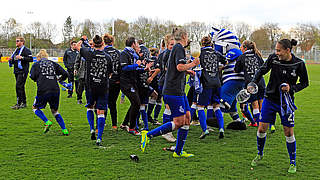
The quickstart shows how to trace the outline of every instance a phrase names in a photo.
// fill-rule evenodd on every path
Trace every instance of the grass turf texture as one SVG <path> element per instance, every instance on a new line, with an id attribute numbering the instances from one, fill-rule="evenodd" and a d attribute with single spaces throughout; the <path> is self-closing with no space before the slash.
<path id="1" fill-rule="evenodd" d="M 103 145 L 107 147 L 101 150 L 95 146 L 95 141 L 90 141 L 89 127 L 86 117 L 86 110 L 83 105 L 77 105 L 75 95 L 70 99 L 66 98 L 68 93 L 61 90 L 59 112 L 63 117 L 70 132 L 70 136 L 63 136 L 60 128 L 51 113 L 48 107 L 43 111 L 54 124 L 46 135 L 42 134 L 43 122 L 35 116 L 31 108 L 36 92 L 36 85 L 29 77 L 26 84 L 27 102 L 28 108 L 17 110 L 11 110 L 10 106 L 16 102 L 14 76 L 6 63 L 0 63 L 0 70 L 0 111 L 0 179 L 320 179 L 319 157 L 320 153 L 319 137 L 320 123 L 319 119 L 320 85 L 320 65 L 308 65 L 310 84 L 308 88 L 296 94 L 296 102 L 298 109 L 295 117 L 295 136 L 297 140 L 297 174 L 288 174 L 289 160 L 282 128 L 279 117 L 276 122 L 277 131 L 273 134 L 268 132 L 264 155 L 264 159 L 252 170 L 249 164 L 256 154 L 256 128 L 250 127 L 245 131 L 238 131 L 226 130 L 224 139 L 219 140 L 217 129 L 203 140 L 198 139 L 201 133 L 200 126 L 191 126 L 184 150 L 190 153 L 194 153 L 195 157 L 187 159 L 174 159 L 171 152 L 162 151 L 162 147 L 168 147 L 173 144 L 168 143 L 161 137 L 153 138 L 147 148 L 145 153 L 140 152 L 140 136 L 133 136 L 121 130 L 115 132 L 111 130 L 110 114 L 107 118 L 107 124 L 103 137 Z M 118 126 L 122 122 L 129 105 L 127 98 L 125 104 L 118 104 Z M 137 154 L 140 160 L 137 164 L 129 159 L 129 154 Z M 229 115 L 225 115 L 225 125 L 232 121 Z M 156 126 L 149 125 L 152 129 Z"/>

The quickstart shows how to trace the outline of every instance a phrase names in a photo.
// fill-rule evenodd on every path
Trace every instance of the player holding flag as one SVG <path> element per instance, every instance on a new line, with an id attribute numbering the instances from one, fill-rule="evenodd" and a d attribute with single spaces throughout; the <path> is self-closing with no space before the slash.
<path id="1" fill-rule="evenodd" d="M 288 171 L 290 173 L 296 173 L 296 142 L 293 129 L 294 125 L 294 114 L 295 106 L 293 103 L 294 93 L 300 91 L 309 85 L 307 70 L 304 62 L 291 53 L 292 47 L 297 45 L 297 41 L 293 39 L 291 41 L 287 39 L 283 39 L 276 43 L 275 51 L 276 50 L 275 54 L 271 54 L 265 62 L 256 73 L 252 81 L 257 84 L 263 76 L 271 70 L 269 82 L 267 86 L 266 95 L 263 101 L 261 112 L 259 120 L 259 125 L 257 133 L 257 145 L 258 153 L 251 163 L 251 166 L 256 166 L 263 157 L 263 151 L 266 139 L 266 132 L 270 124 L 276 120 L 276 113 L 280 113 L 281 123 L 283 126 L 286 139 L 287 148 L 290 159 L 290 165 Z M 299 77 L 299 84 L 297 82 Z"/>

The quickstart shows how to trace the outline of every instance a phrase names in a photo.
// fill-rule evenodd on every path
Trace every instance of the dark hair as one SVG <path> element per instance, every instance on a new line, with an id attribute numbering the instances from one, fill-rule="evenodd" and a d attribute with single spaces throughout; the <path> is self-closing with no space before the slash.
<path id="1" fill-rule="evenodd" d="M 156 48 L 150 48 L 150 52 L 152 56 L 157 56 L 158 52 L 158 49 Z"/>
<path id="2" fill-rule="evenodd" d="M 94 47 L 97 48 L 98 48 L 102 47 L 103 43 L 103 42 L 102 38 L 98 35 L 94 35 L 96 36 L 93 38 Z"/>
<path id="3" fill-rule="evenodd" d="M 212 46 L 211 36 L 210 38 L 210 36 L 206 36 L 202 38 L 201 41 L 201 45 L 207 47 L 208 46 Z"/>
<path id="4" fill-rule="evenodd" d="M 242 44 L 243 48 L 247 48 L 249 50 L 253 50 L 255 53 L 256 54 L 260 57 L 262 58 L 262 54 L 260 52 L 257 48 L 255 42 L 249 40 L 245 40 Z"/>
<path id="5" fill-rule="evenodd" d="M 74 43 L 78 43 L 76 41 L 72 40 L 71 42 L 70 40 L 70 45 L 72 45 Z"/>
<path id="6" fill-rule="evenodd" d="M 297 41 L 295 39 L 291 39 L 291 41 L 288 39 L 283 39 L 281 40 L 277 43 L 281 44 L 281 46 L 285 49 L 289 48 L 291 52 L 293 46 L 296 46 L 297 45 Z"/>
<path id="7" fill-rule="evenodd" d="M 139 45 L 144 44 L 144 41 L 142 40 L 138 40 L 137 42 Z"/>
<path id="8" fill-rule="evenodd" d="M 103 36 L 104 43 L 107 45 L 111 45 L 114 40 L 113 36 L 107 33 Z"/>
<path id="9" fill-rule="evenodd" d="M 127 47 L 131 47 L 132 45 L 132 43 L 133 45 L 136 41 L 134 37 L 130 37 L 126 40 L 125 44 Z"/>

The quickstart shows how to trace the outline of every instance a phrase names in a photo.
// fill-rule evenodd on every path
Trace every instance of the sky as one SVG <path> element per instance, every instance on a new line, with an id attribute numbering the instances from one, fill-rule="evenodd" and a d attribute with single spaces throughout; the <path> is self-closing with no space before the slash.
<path id="1" fill-rule="evenodd" d="M 128 22 L 132 22 L 140 16 L 162 20 L 169 20 L 174 22 L 179 25 L 193 21 L 204 22 L 208 24 L 219 21 L 223 19 L 233 22 L 245 22 L 255 28 L 267 22 L 279 23 L 280 28 L 287 29 L 298 23 L 307 23 L 320 24 L 320 16 L 319 12 L 320 0 L 226 0 L 161 0 L 157 1 L 149 0 L 90 0 L 56 0 L 52 1 L 26 0 L 15 0 L 4 3 L 0 11 L 0 24 L 12 17 L 22 24 L 29 24 L 33 22 L 38 21 L 45 23 L 49 22 L 57 25 L 57 28 L 61 28 L 67 17 L 71 16 L 72 20 L 81 22 L 87 18 L 95 22 L 107 22 L 113 19 L 122 19 Z"/>

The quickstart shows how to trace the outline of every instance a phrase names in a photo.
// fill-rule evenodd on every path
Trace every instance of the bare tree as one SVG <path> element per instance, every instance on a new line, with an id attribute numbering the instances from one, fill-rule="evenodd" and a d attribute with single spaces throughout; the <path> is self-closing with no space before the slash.
<path id="1" fill-rule="evenodd" d="M 237 37 L 238 37 L 240 42 L 242 42 L 250 37 L 250 36 L 252 32 L 250 25 L 244 22 L 239 22 L 235 24 L 234 25 L 234 32 Z"/>
<path id="2" fill-rule="evenodd" d="M 42 32 L 43 31 L 41 36 L 43 40 L 44 39 L 53 40 L 55 37 L 57 32 L 55 27 L 57 26 L 53 24 L 52 24 L 49 22 L 45 23 L 47 24 L 43 24 L 43 28 Z"/>
<path id="3" fill-rule="evenodd" d="M 278 24 L 279 23 L 274 23 L 268 22 L 264 24 L 261 27 L 261 28 L 266 30 L 267 34 L 268 37 L 271 42 L 270 46 L 270 50 L 273 50 L 275 47 L 276 43 L 281 37 L 282 32 Z"/>
<path id="4" fill-rule="evenodd" d="M 318 37 L 319 31 L 317 27 L 311 23 L 301 24 L 298 23 L 295 28 L 294 28 L 291 30 L 294 35 L 294 36 L 298 41 L 298 45 L 300 48 L 303 53 L 310 51 L 314 44 L 315 44 Z"/>
<path id="5" fill-rule="evenodd" d="M 21 24 L 17 23 L 17 21 L 13 18 L 9 18 L 7 21 L 6 20 L 2 26 L 2 31 L 4 35 L 6 40 L 7 40 L 7 42 L 13 37 L 19 35 L 21 35 L 22 28 Z"/>
<path id="6" fill-rule="evenodd" d="M 220 22 L 214 23 L 213 23 L 211 27 L 213 27 L 219 29 L 225 29 L 231 31 L 233 31 L 233 24 L 229 21 L 227 17 L 221 17 L 219 21 Z"/>
<path id="7" fill-rule="evenodd" d="M 115 39 L 115 47 L 121 49 L 125 47 L 125 40 L 128 38 L 129 34 L 129 24 L 124 20 L 118 19 L 114 21 L 114 27 L 115 31 L 114 35 Z"/>
<path id="8" fill-rule="evenodd" d="M 96 29 L 96 33 L 100 35 L 105 35 L 103 34 L 107 33 L 111 34 L 111 28 L 110 30 L 111 26 L 111 22 L 106 22 L 102 23 L 96 23 L 95 25 Z"/>
<path id="9" fill-rule="evenodd" d="M 210 30 L 209 26 L 202 22 L 193 22 L 189 23 L 183 25 L 185 26 L 183 26 L 186 30 L 188 32 L 188 36 L 191 41 L 193 41 L 200 42 L 203 36 L 205 36 L 209 34 Z"/>
<path id="10" fill-rule="evenodd" d="M 152 42 L 152 29 L 153 23 L 152 19 L 151 19 L 144 17 L 140 16 L 137 20 L 130 24 L 129 29 L 130 27 L 130 35 L 134 36 L 136 39 L 140 39 L 140 40 L 144 41 L 145 44 L 148 48 Z"/>
<path id="11" fill-rule="evenodd" d="M 262 28 L 261 28 L 259 29 L 258 29 L 254 31 L 253 32 L 250 37 L 250 40 L 254 41 L 256 44 L 258 49 L 263 50 L 269 50 L 272 42 L 271 41 L 268 36 L 268 33 L 266 29 Z"/>

